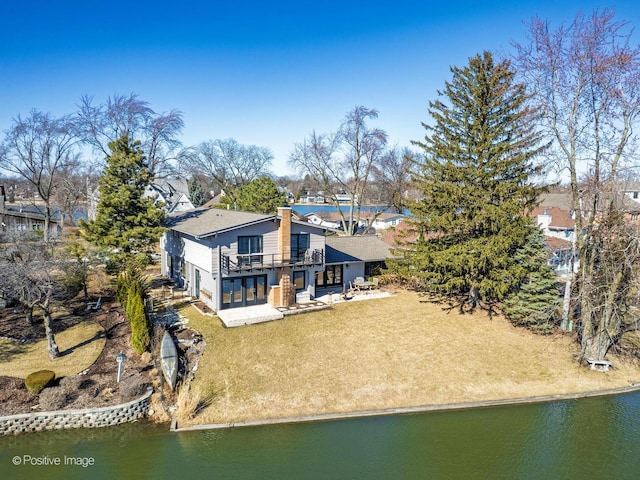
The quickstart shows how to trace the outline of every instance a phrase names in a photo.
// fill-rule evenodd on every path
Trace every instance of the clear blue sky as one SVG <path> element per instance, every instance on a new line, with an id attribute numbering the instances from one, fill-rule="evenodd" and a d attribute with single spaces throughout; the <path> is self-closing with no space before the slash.
<path id="1" fill-rule="evenodd" d="M 617 18 L 640 28 L 640 11 L 636 1 L 627 0 L 604 3 L 568 0 L 508 1 L 333 1 L 177 1 L 171 2 L 140 0 L 102 2 L 85 0 L 40 1 L 6 0 L 0 7 L 0 130 L 5 131 L 17 114 L 25 115 L 33 108 L 58 115 L 75 111 L 80 96 L 86 93 L 102 104 L 108 95 L 136 93 L 159 113 L 175 108 L 183 112 L 186 125 L 181 140 L 188 146 L 210 139 L 227 138 L 270 148 L 275 157 L 273 170 L 280 175 L 288 173 L 286 162 L 294 143 L 301 141 L 314 129 L 319 132 L 335 130 L 346 112 L 357 104 L 380 110 L 375 126 L 387 130 L 391 142 L 407 147 L 411 140 L 421 140 L 425 134 L 420 122 L 428 122 L 427 105 L 450 77 L 449 67 L 466 65 L 468 58 L 484 50 L 508 51 L 512 40 L 523 41 L 526 21 L 537 15 L 556 25 L 571 18 L 581 9 L 589 14 L 595 7 L 614 7 Z M 640 44 L 640 32 L 633 39 Z"/>

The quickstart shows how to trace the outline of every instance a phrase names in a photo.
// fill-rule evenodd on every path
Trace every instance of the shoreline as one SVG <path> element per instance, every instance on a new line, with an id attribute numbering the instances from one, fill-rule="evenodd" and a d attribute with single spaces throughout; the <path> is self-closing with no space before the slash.
<path id="1" fill-rule="evenodd" d="M 538 396 L 464 402 L 444 404 L 435 404 L 407 407 L 400 407 L 357 411 L 337 413 L 322 413 L 309 415 L 273 418 L 222 423 L 194 425 L 183 427 L 179 427 L 175 418 L 171 421 L 170 432 L 176 433 L 194 431 L 230 429 L 231 428 L 317 422 L 397 415 L 404 415 L 429 412 L 448 411 L 483 408 L 488 408 L 498 406 L 521 405 L 559 401 L 575 400 L 594 397 L 621 395 L 640 391 L 640 382 L 635 382 L 628 386 L 609 389 L 574 393 Z"/>

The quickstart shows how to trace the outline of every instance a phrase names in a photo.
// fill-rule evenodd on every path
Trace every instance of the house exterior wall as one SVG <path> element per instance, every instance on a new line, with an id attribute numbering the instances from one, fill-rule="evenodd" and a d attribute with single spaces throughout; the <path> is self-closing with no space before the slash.
<path id="1" fill-rule="evenodd" d="M 359 262 L 351 262 L 343 264 L 343 282 L 348 290 L 349 286 L 349 282 L 353 282 L 356 277 L 364 277 L 365 268 L 365 264 L 364 260 Z"/>
<path id="2" fill-rule="evenodd" d="M 4 232 L 31 231 L 37 231 L 42 232 L 44 229 L 44 220 L 27 216 L 14 215 L 9 211 L 4 212 L 0 212 L 0 230 Z M 49 225 L 49 235 L 52 237 L 56 237 L 59 233 L 59 227 L 58 222 L 53 218 Z"/>
<path id="3" fill-rule="evenodd" d="M 282 261 L 279 251 L 279 221 L 266 221 L 244 227 L 224 232 L 201 239 L 175 231 L 166 232 L 161 241 L 162 254 L 161 261 L 163 274 L 170 277 L 179 285 L 186 288 L 187 294 L 197 296 L 215 311 L 221 308 L 222 296 L 222 279 L 246 277 L 261 275 L 266 276 L 267 294 L 271 287 L 279 285 L 283 268 L 265 268 L 258 270 L 226 271 L 221 269 L 220 261 L 221 255 L 227 255 L 235 261 L 238 250 L 238 236 L 261 236 L 262 240 L 264 263 L 270 265 L 276 264 Z M 314 226 L 291 223 L 288 237 L 292 234 L 309 233 L 310 250 L 325 250 L 324 233 L 322 229 Z M 324 270 L 323 264 L 313 266 L 299 266 L 283 269 L 292 274 L 296 271 L 305 270 L 305 288 L 314 296 L 315 272 Z M 195 288 L 197 271 L 199 272 L 199 289 Z"/>
<path id="4" fill-rule="evenodd" d="M 273 255 L 277 254 L 278 248 L 278 240 L 277 223 L 273 222 L 263 222 L 258 224 L 222 233 L 218 235 L 213 239 L 216 245 L 220 246 L 221 253 L 235 257 L 238 253 L 238 236 L 262 236 L 263 248 L 263 254 L 268 255 Z"/>

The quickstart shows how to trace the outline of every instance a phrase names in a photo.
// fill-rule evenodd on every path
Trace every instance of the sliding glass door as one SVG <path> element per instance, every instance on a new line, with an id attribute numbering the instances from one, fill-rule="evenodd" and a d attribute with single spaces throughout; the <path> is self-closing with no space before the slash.
<path id="1" fill-rule="evenodd" d="M 252 276 L 222 279 L 222 299 L 221 308 L 224 309 L 263 304 L 267 302 L 266 283 L 266 275 L 261 275 L 257 276 Z"/>

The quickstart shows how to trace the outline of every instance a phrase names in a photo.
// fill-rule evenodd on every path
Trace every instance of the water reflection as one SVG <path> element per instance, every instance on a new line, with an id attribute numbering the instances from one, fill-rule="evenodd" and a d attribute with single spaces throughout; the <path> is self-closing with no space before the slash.
<path id="1" fill-rule="evenodd" d="M 451 479 L 460 478 L 579 479 L 637 478 L 640 467 L 640 393 L 626 395 L 540 404 L 315 423 L 170 434 L 167 427 L 140 423 L 105 429 L 49 432 L 0 438 L 0 479 L 106 478 L 140 479 L 241 478 L 331 478 L 416 478 Z M 13 466 L 12 457 L 24 455 L 58 457 L 93 457 L 96 464 L 90 467 Z"/>

